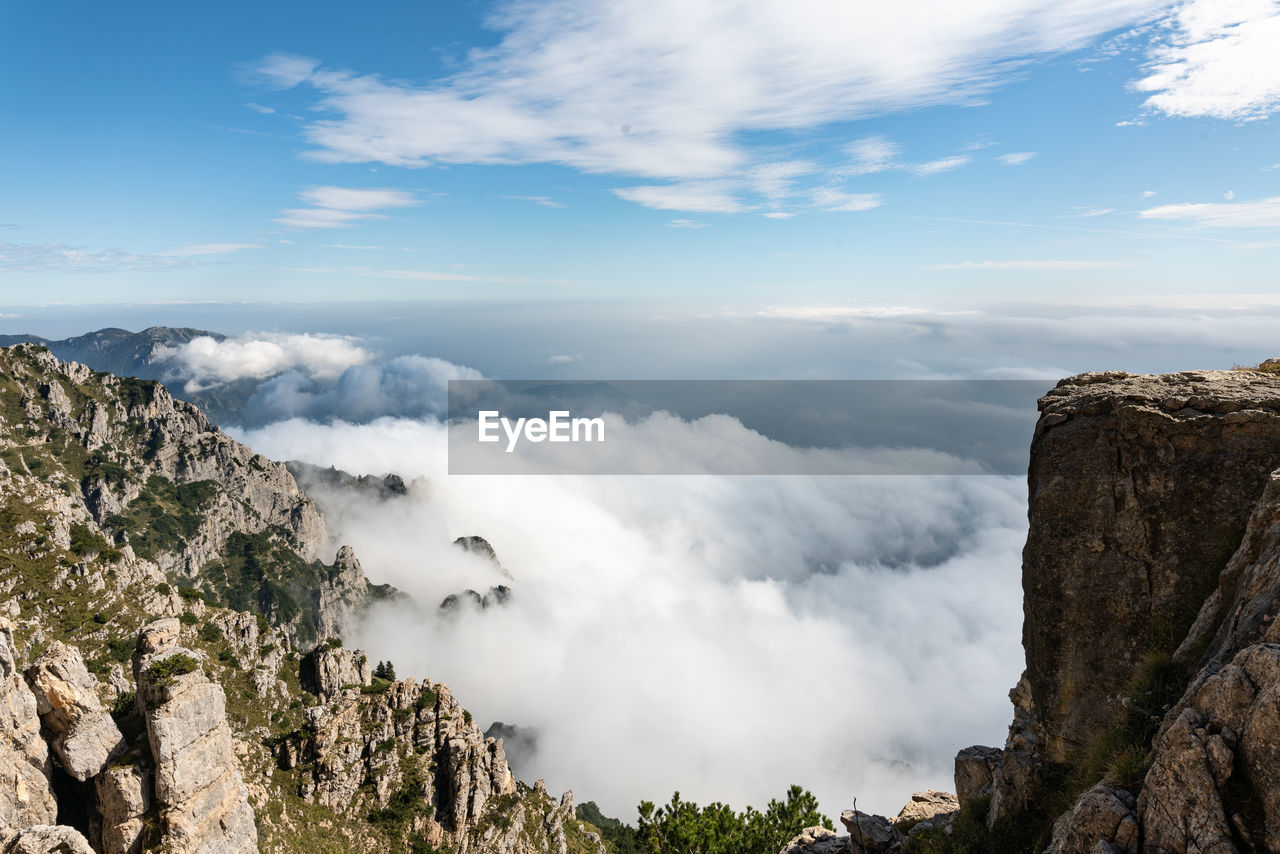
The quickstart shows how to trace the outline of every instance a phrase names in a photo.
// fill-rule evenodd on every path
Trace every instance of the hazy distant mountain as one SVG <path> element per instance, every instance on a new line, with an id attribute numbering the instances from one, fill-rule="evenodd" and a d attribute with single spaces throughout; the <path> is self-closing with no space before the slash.
<path id="1" fill-rule="evenodd" d="M 209 337 L 219 341 L 228 337 L 220 333 L 193 328 L 154 326 L 135 333 L 121 328 L 106 328 L 64 339 L 52 340 L 29 334 L 0 335 L 0 347 L 26 342 L 39 344 L 47 348 L 60 359 L 79 362 L 99 371 L 144 379 L 165 380 L 166 363 L 153 358 L 157 346 L 178 346 L 199 337 Z M 167 386 L 174 396 L 196 404 L 217 424 L 238 423 L 246 403 L 259 383 L 257 379 L 246 379 L 198 392 L 187 392 L 180 381 Z"/>
<path id="2" fill-rule="evenodd" d="M 220 341 L 227 337 L 219 333 L 198 329 L 154 326 L 135 333 L 121 328 L 105 328 L 82 335 L 59 340 L 51 340 L 32 335 L 0 335 L 0 347 L 28 341 L 43 345 L 61 359 L 80 362 L 100 371 L 146 379 L 161 379 L 162 365 L 152 359 L 153 350 L 160 345 L 173 346 L 186 343 L 197 337 L 206 336 Z"/>

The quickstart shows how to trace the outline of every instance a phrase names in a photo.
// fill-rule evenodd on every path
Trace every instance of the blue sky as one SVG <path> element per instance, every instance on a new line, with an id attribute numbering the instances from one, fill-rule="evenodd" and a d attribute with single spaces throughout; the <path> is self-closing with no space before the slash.
<path id="1" fill-rule="evenodd" d="M 0 158 L 0 304 L 232 300 L 693 298 L 813 307 L 968 306 L 1000 302 L 1191 306 L 1273 302 L 1280 221 L 1280 148 L 1272 116 L 1280 100 L 1280 3 L 1253 0 L 1164 2 L 986 0 L 966 4 L 896 3 L 669 2 L 548 0 L 541 3 L 8 4 L 0 13 Z"/>

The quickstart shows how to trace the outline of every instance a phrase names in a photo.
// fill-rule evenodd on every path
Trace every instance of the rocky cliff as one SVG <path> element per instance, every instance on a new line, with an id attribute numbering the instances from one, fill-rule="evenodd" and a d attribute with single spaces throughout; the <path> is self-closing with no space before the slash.
<path id="1" fill-rule="evenodd" d="M 392 592 L 368 581 L 354 552 L 342 546 L 331 565 L 317 559 L 327 545 L 323 519 L 284 466 L 253 454 L 154 383 L 118 378 L 59 360 L 34 345 L 0 349 L 0 788 L 0 852 L 194 852 L 395 851 L 513 854 L 602 852 L 598 835 L 575 817 L 572 795 L 553 799 L 543 786 L 517 783 L 507 766 L 501 740 L 486 737 L 444 684 L 378 679 L 361 651 L 343 649 L 340 636 L 372 600 Z"/>
<path id="2" fill-rule="evenodd" d="M 1063 380 L 1040 400 L 1029 471 L 1029 531 L 1023 559 L 1025 673 L 1010 693 L 1015 713 L 1004 748 L 969 746 L 956 756 L 954 782 L 960 808 L 917 823 L 845 811 L 846 838 L 811 828 L 786 849 L 792 853 L 900 851 L 1083 854 L 1280 851 L 1280 575 L 1280 377 L 1269 364 L 1257 370 L 1186 372 L 1157 377 L 1095 372 Z"/>

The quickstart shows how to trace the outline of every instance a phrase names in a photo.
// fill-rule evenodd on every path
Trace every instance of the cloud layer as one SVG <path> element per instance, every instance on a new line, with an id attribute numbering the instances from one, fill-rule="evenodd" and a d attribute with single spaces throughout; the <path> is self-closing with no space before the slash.
<path id="1" fill-rule="evenodd" d="M 1005 695 L 1020 670 L 1018 565 L 1025 524 L 1024 484 L 1013 478 L 772 478 L 444 477 L 443 428 L 435 422 L 386 418 L 364 425 L 281 422 L 243 436 L 259 451 L 364 472 L 422 478 L 408 502 L 366 504 L 350 496 L 320 496 L 335 534 L 355 547 L 371 577 L 411 591 L 425 611 L 381 610 L 371 617 L 358 640 L 373 658 L 393 658 L 399 672 L 446 680 L 484 724 L 496 719 L 538 728 L 538 752 L 519 773 L 599 801 L 607 812 L 630 818 L 640 798 L 664 798 L 677 789 L 691 799 L 760 804 L 794 781 L 813 788 L 830 814 L 858 799 L 863 807 L 895 811 L 913 790 L 949 781 L 951 759 L 959 745 L 1000 741 L 1010 713 Z M 514 577 L 511 606 L 440 618 L 433 606 L 449 593 L 503 582 L 498 573 L 448 545 L 467 533 L 487 536 Z M 691 428 L 674 442 L 698 440 Z"/>

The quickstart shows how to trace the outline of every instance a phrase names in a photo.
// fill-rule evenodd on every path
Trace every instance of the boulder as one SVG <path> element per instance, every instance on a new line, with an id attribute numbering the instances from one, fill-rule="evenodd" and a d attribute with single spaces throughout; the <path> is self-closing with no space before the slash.
<path id="1" fill-rule="evenodd" d="M 98 774 L 110 759 L 125 749 L 124 739 L 114 721 L 99 699 L 97 679 L 89 673 L 78 650 L 55 640 L 42 655 L 26 670 L 26 679 L 37 701 L 37 709 L 45 728 L 51 735 L 51 747 L 69 775 L 82 782 Z"/>
<path id="2" fill-rule="evenodd" d="M 84 836 L 77 830 L 71 827 L 59 825 L 33 825 L 22 830 L 4 847 L 5 854 L 95 854 Z"/>
<path id="3" fill-rule="evenodd" d="M 954 763 L 954 781 L 958 803 L 962 807 L 972 799 L 991 795 L 993 778 L 1001 763 L 1002 751 L 998 748 L 976 745 L 962 749 L 956 756 Z"/>

